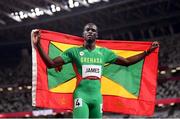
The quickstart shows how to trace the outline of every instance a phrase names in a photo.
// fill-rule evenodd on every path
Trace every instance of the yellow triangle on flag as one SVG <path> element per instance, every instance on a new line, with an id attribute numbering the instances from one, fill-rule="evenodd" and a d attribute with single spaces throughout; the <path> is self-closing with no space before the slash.
<path id="1" fill-rule="evenodd" d="M 113 52 L 119 56 L 126 58 L 137 55 L 143 52 L 144 51 L 137 51 L 123 50 L 112 50 Z"/>
<path id="2" fill-rule="evenodd" d="M 119 84 L 118 84 L 111 80 L 103 76 L 101 80 L 101 91 L 103 95 L 108 95 L 119 96 L 127 98 L 130 98 L 137 99 L 137 97 L 129 92 L 122 86 Z"/>
<path id="3" fill-rule="evenodd" d="M 109 79 L 105 77 L 102 77 L 101 82 L 101 91 L 103 95 L 108 95 L 119 96 L 127 98 L 131 98 L 136 99 L 138 98 L 129 92 L 122 86 Z M 62 84 L 61 84 L 54 88 L 50 89 L 51 92 L 62 93 L 73 93 L 76 86 L 76 82 L 77 80 L 78 79 L 74 78 L 70 80 Z"/>
<path id="4" fill-rule="evenodd" d="M 72 93 L 74 90 L 76 86 L 76 82 L 77 80 L 78 79 L 74 78 L 70 80 L 62 84 L 61 84 L 54 88 L 50 89 L 51 92 L 64 93 Z"/>
<path id="5" fill-rule="evenodd" d="M 78 47 L 78 45 L 65 44 L 63 43 L 55 42 L 51 41 L 51 43 L 57 47 L 59 49 L 64 52 L 65 51 L 70 48 L 74 47 Z"/>

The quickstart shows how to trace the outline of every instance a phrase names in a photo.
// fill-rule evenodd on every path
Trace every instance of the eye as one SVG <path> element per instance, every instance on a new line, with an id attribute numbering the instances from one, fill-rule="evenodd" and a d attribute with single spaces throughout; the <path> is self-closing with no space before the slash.
<path id="1" fill-rule="evenodd" d="M 90 28 L 88 28 L 87 31 L 90 31 Z"/>
<path id="2" fill-rule="evenodd" d="M 87 28 L 86 31 L 89 31 L 96 32 L 96 29 L 91 28 Z"/>
<path id="3" fill-rule="evenodd" d="M 91 30 L 94 32 L 97 30 L 93 29 Z"/>

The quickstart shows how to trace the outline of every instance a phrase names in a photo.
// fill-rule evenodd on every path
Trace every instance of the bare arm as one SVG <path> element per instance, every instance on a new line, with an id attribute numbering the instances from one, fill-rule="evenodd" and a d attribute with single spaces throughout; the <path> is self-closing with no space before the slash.
<path id="1" fill-rule="evenodd" d="M 31 38 L 33 41 L 34 46 L 36 47 L 41 57 L 48 68 L 55 68 L 60 66 L 61 67 L 64 63 L 63 59 L 59 56 L 55 58 L 52 60 L 44 51 L 41 45 L 40 40 L 40 34 L 39 30 L 35 29 L 37 30 L 32 30 L 31 34 Z"/>
<path id="2" fill-rule="evenodd" d="M 159 47 L 159 43 L 157 42 L 153 42 L 151 46 L 148 50 L 143 52 L 139 54 L 128 58 L 118 57 L 116 60 L 115 64 L 123 65 L 124 66 L 128 66 L 136 63 L 143 59 L 158 47 Z"/>

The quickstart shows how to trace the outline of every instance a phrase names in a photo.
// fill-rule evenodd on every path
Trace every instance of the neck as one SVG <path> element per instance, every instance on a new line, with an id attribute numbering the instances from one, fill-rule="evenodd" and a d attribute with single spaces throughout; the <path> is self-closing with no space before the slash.
<path id="1" fill-rule="evenodd" d="M 84 42 L 83 46 L 87 49 L 89 50 L 93 50 L 95 47 L 95 40 L 94 42 L 90 42 L 84 41 Z"/>

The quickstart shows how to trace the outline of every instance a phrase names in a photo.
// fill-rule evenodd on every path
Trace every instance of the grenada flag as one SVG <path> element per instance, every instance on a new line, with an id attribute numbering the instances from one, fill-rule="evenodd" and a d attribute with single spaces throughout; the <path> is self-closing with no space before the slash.
<path id="1" fill-rule="evenodd" d="M 109 112 L 120 113 L 138 115 L 144 115 L 149 116 L 153 114 L 154 110 L 155 103 L 156 85 L 157 74 L 158 58 L 158 49 L 157 49 L 142 60 L 135 64 L 127 67 L 113 64 L 106 64 L 104 69 L 103 74 L 101 81 L 101 90 L 103 97 L 103 112 Z M 71 63 L 64 65 L 61 72 L 56 72 L 55 69 L 48 69 L 44 63 L 36 49 L 32 46 L 32 84 L 32 106 L 51 108 L 65 110 L 73 110 L 73 100 L 72 95 L 75 88 L 77 79 Z M 82 46 L 83 42 L 83 38 L 66 34 L 43 30 L 40 30 L 41 36 L 41 43 L 44 51 L 52 58 L 62 55 L 60 54 L 69 48 Z M 146 50 L 151 46 L 151 42 L 122 41 L 121 41 L 107 40 L 96 40 L 97 47 L 106 47 L 110 49 L 120 56 L 127 58 L 138 54 Z"/>

